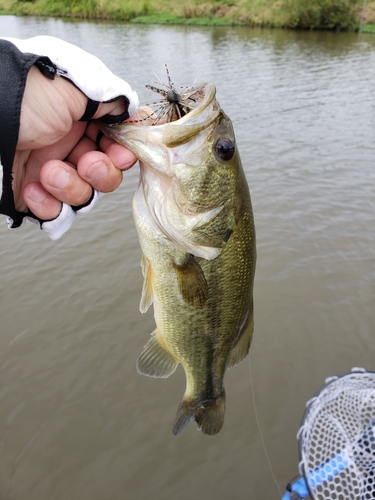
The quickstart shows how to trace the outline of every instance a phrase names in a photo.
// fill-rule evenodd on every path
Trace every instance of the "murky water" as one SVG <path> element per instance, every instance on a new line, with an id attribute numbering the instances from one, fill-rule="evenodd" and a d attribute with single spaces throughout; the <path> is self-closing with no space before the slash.
<path id="1" fill-rule="evenodd" d="M 273 470 L 281 490 L 297 472 L 298 455 L 295 437 L 306 403 L 328 376 L 348 371 L 353 365 L 375 370 L 375 170 L 374 166 L 375 36 L 369 35 L 253 30 L 249 29 L 137 26 L 0 17 L 0 35 L 27 38 L 41 33 L 58 36 L 91 51 L 138 90 L 143 102 L 151 98 L 142 85 L 154 82 L 153 71 L 162 77 L 166 61 L 176 84 L 189 84 L 196 78 L 216 82 L 220 103 L 233 121 L 252 196 L 258 237 L 258 263 L 255 287 L 255 335 L 249 359 L 226 374 L 227 407 L 225 428 L 215 437 L 203 436 L 192 423 L 177 437 L 172 436 L 172 422 L 185 385 L 182 369 L 167 381 L 138 376 L 134 363 L 153 328 L 152 312 L 142 316 L 138 310 L 141 286 L 140 253 L 131 214 L 131 200 L 138 179 L 137 167 L 127 174 L 120 190 L 103 198 L 93 213 L 76 221 L 74 228 L 58 242 L 52 243 L 32 225 L 11 233 L 4 224 L 0 229 L 0 264 L 2 271 L 0 295 L 0 500 L 48 500 L 239 499 L 279 499 L 255 418 L 251 381 L 260 425 Z"/>

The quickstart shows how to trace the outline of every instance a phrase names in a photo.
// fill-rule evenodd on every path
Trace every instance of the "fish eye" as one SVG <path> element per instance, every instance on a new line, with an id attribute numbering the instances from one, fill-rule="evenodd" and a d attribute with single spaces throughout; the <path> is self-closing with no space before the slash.
<path id="1" fill-rule="evenodd" d="M 217 155 L 219 159 L 226 161 L 230 160 L 233 156 L 235 151 L 235 145 L 232 140 L 231 140 L 227 138 L 222 138 L 217 141 L 215 148 L 216 154 Z"/>

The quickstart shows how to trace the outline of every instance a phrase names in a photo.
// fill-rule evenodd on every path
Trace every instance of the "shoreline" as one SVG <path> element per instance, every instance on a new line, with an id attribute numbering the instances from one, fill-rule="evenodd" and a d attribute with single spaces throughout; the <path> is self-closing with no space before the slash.
<path id="1" fill-rule="evenodd" d="M 169 0 L 144 0 L 142 4 L 139 0 L 56 0 L 52 2 L 48 0 L 0 0 L 0 15 L 7 15 L 61 18 L 94 21 L 130 22 L 137 24 L 187 25 L 202 26 L 245 26 L 250 27 L 313 30 L 347 31 L 369 33 L 375 33 L 375 0 L 364 2 L 360 0 L 305 0 L 305 4 L 299 0 L 191 0 L 181 5 Z"/>

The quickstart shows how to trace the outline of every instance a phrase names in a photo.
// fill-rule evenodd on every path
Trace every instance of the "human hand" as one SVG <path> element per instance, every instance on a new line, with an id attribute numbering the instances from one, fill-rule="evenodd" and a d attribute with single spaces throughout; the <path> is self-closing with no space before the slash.
<path id="1" fill-rule="evenodd" d="M 88 99 L 78 88 L 65 78 L 58 76 L 51 80 L 42 75 L 34 65 L 29 71 L 22 103 L 19 136 L 13 166 L 13 190 L 16 209 L 22 213 L 30 209 L 35 216 L 43 220 L 50 220 L 58 217 L 63 203 L 74 206 L 84 205 L 92 195 L 92 189 L 105 193 L 113 191 L 119 186 L 122 180 L 122 172 L 135 164 L 136 158 L 131 152 L 108 138 L 102 136 L 99 152 L 96 142 L 99 130 L 94 123 L 79 122 L 85 111 Z M 122 98 L 113 102 L 100 104 L 93 118 L 99 118 L 108 114 L 117 115 L 124 111 L 124 102 Z"/>

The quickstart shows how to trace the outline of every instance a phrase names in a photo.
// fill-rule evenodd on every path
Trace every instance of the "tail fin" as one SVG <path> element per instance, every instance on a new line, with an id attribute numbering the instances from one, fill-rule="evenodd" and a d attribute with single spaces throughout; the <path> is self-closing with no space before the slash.
<path id="1" fill-rule="evenodd" d="M 224 423 L 225 403 L 225 392 L 224 390 L 219 398 L 202 401 L 194 401 L 184 398 L 178 408 L 176 417 L 173 428 L 173 434 L 175 435 L 181 432 L 186 425 L 193 419 L 197 422 L 198 427 L 204 434 L 211 435 L 217 434 L 221 429 Z"/>

